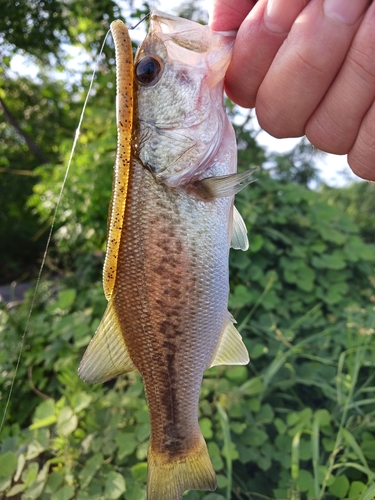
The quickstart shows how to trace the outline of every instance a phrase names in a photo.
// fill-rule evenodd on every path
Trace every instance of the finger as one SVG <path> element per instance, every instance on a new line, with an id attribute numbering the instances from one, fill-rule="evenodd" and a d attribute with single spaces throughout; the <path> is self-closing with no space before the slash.
<path id="1" fill-rule="evenodd" d="M 226 75 L 225 88 L 228 96 L 235 102 L 244 107 L 254 107 L 256 97 L 259 87 L 267 72 L 278 50 L 284 41 L 294 21 L 305 5 L 308 0 L 264 0 L 260 0 L 250 12 L 238 31 L 235 42 L 232 59 Z"/>
<path id="2" fill-rule="evenodd" d="M 210 26 L 215 31 L 225 31 L 238 29 L 242 22 L 255 4 L 257 0 L 236 0 L 234 3 L 233 0 L 214 0 L 211 14 L 210 15 Z"/>
<path id="3" fill-rule="evenodd" d="M 309 139 L 316 147 L 325 151 L 337 154 L 347 154 L 353 146 L 359 131 L 362 120 L 375 99 L 375 61 L 373 55 L 373 47 L 375 47 L 375 4 L 371 4 L 363 19 L 342 67 L 331 87 L 321 103 L 308 122 L 305 131 Z"/>
<path id="4" fill-rule="evenodd" d="M 367 6 L 368 0 L 311 0 L 297 19 L 292 28 L 287 39 L 278 52 L 271 66 L 260 87 L 256 101 L 257 113 L 260 124 L 268 132 L 276 137 L 297 137 L 304 134 L 306 123 L 324 96 L 339 70 L 360 23 L 360 19 Z"/>
<path id="5" fill-rule="evenodd" d="M 357 138 L 348 156 L 348 162 L 351 168 L 356 175 L 367 180 L 375 181 L 375 103 L 374 103 L 364 118 Z"/>

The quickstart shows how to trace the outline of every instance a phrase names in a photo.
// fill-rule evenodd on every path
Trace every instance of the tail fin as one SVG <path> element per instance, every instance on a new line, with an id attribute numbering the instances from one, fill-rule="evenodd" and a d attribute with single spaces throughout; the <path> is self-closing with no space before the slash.
<path id="1" fill-rule="evenodd" d="M 153 451 L 150 443 L 148 455 L 148 471 L 147 494 L 147 500 L 181 500 L 183 492 L 188 489 L 207 490 L 212 491 L 216 489 L 216 478 L 203 436 L 202 435 L 198 446 L 184 458 L 175 458 L 171 460 L 166 460 L 164 456 Z"/>

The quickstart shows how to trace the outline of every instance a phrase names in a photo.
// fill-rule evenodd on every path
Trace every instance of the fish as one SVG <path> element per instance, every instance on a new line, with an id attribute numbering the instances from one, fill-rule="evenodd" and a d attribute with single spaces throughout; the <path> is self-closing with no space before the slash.
<path id="1" fill-rule="evenodd" d="M 104 292 L 108 302 L 103 318 L 80 363 L 78 374 L 87 383 L 101 383 L 134 370 L 138 370 L 143 380 L 150 417 L 151 431 L 148 455 L 147 500 L 179 500 L 186 489 L 215 490 L 216 476 L 198 422 L 199 393 L 205 369 L 218 365 L 246 365 L 249 361 L 249 355 L 228 308 L 230 247 L 247 250 L 248 242 L 245 223 L 234 206 L 234 195 L 251 182 L 254 169 L 237 174 L 237 151 L 235 133 L 225 110 L 223 98 L 224 76 L 230 61 L 235 32 L 215 32 L 208 26 L 157 11 L 151 11 L 149 30 L 132 63 L 131 44 L 127 28 L 119 19 L 110 25 L 115 40 L 117 73 L 117 115 L 118 141 L 111 206 L 109 211 L 107 247 L 103 273 Z"/>

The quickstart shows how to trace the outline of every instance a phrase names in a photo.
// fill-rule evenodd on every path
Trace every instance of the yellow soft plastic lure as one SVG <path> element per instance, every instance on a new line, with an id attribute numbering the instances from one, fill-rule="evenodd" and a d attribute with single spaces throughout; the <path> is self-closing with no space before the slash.
<path id="1" fill-rule="evenodd" d="M 116 115 L 118 136 L 116 157 L 112 190 L 112 197 L 109 212 L 106 256 L 103 271 L 103 286 L 106 299 L 110 299 L 115 285 L 119 248 L 123 225 L 128 187 L 130 165 L 131 143 L 133 119 L 133 78 L 134 70 L 132 52 L 132 46 L 127 27 L 121 20 L 115 20 L 110 27 L 115 44 L 116 58 Z"/>

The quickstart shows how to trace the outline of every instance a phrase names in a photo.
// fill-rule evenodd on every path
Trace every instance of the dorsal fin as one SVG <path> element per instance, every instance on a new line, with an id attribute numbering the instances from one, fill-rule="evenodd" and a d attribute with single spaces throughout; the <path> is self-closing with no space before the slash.
<path id="1" fill-rule="evenodd" d="M 107 308 L 96 332 L 93 338 L 87 348 L 79 366 L 78 373 L 80 377 L 85 381 L 92 384 L 97 383 L 102 383 L 125 373 L 136 370 L 136 368 L 131 360 L 126 346 L 112 301 L 109 301 Z"/>

